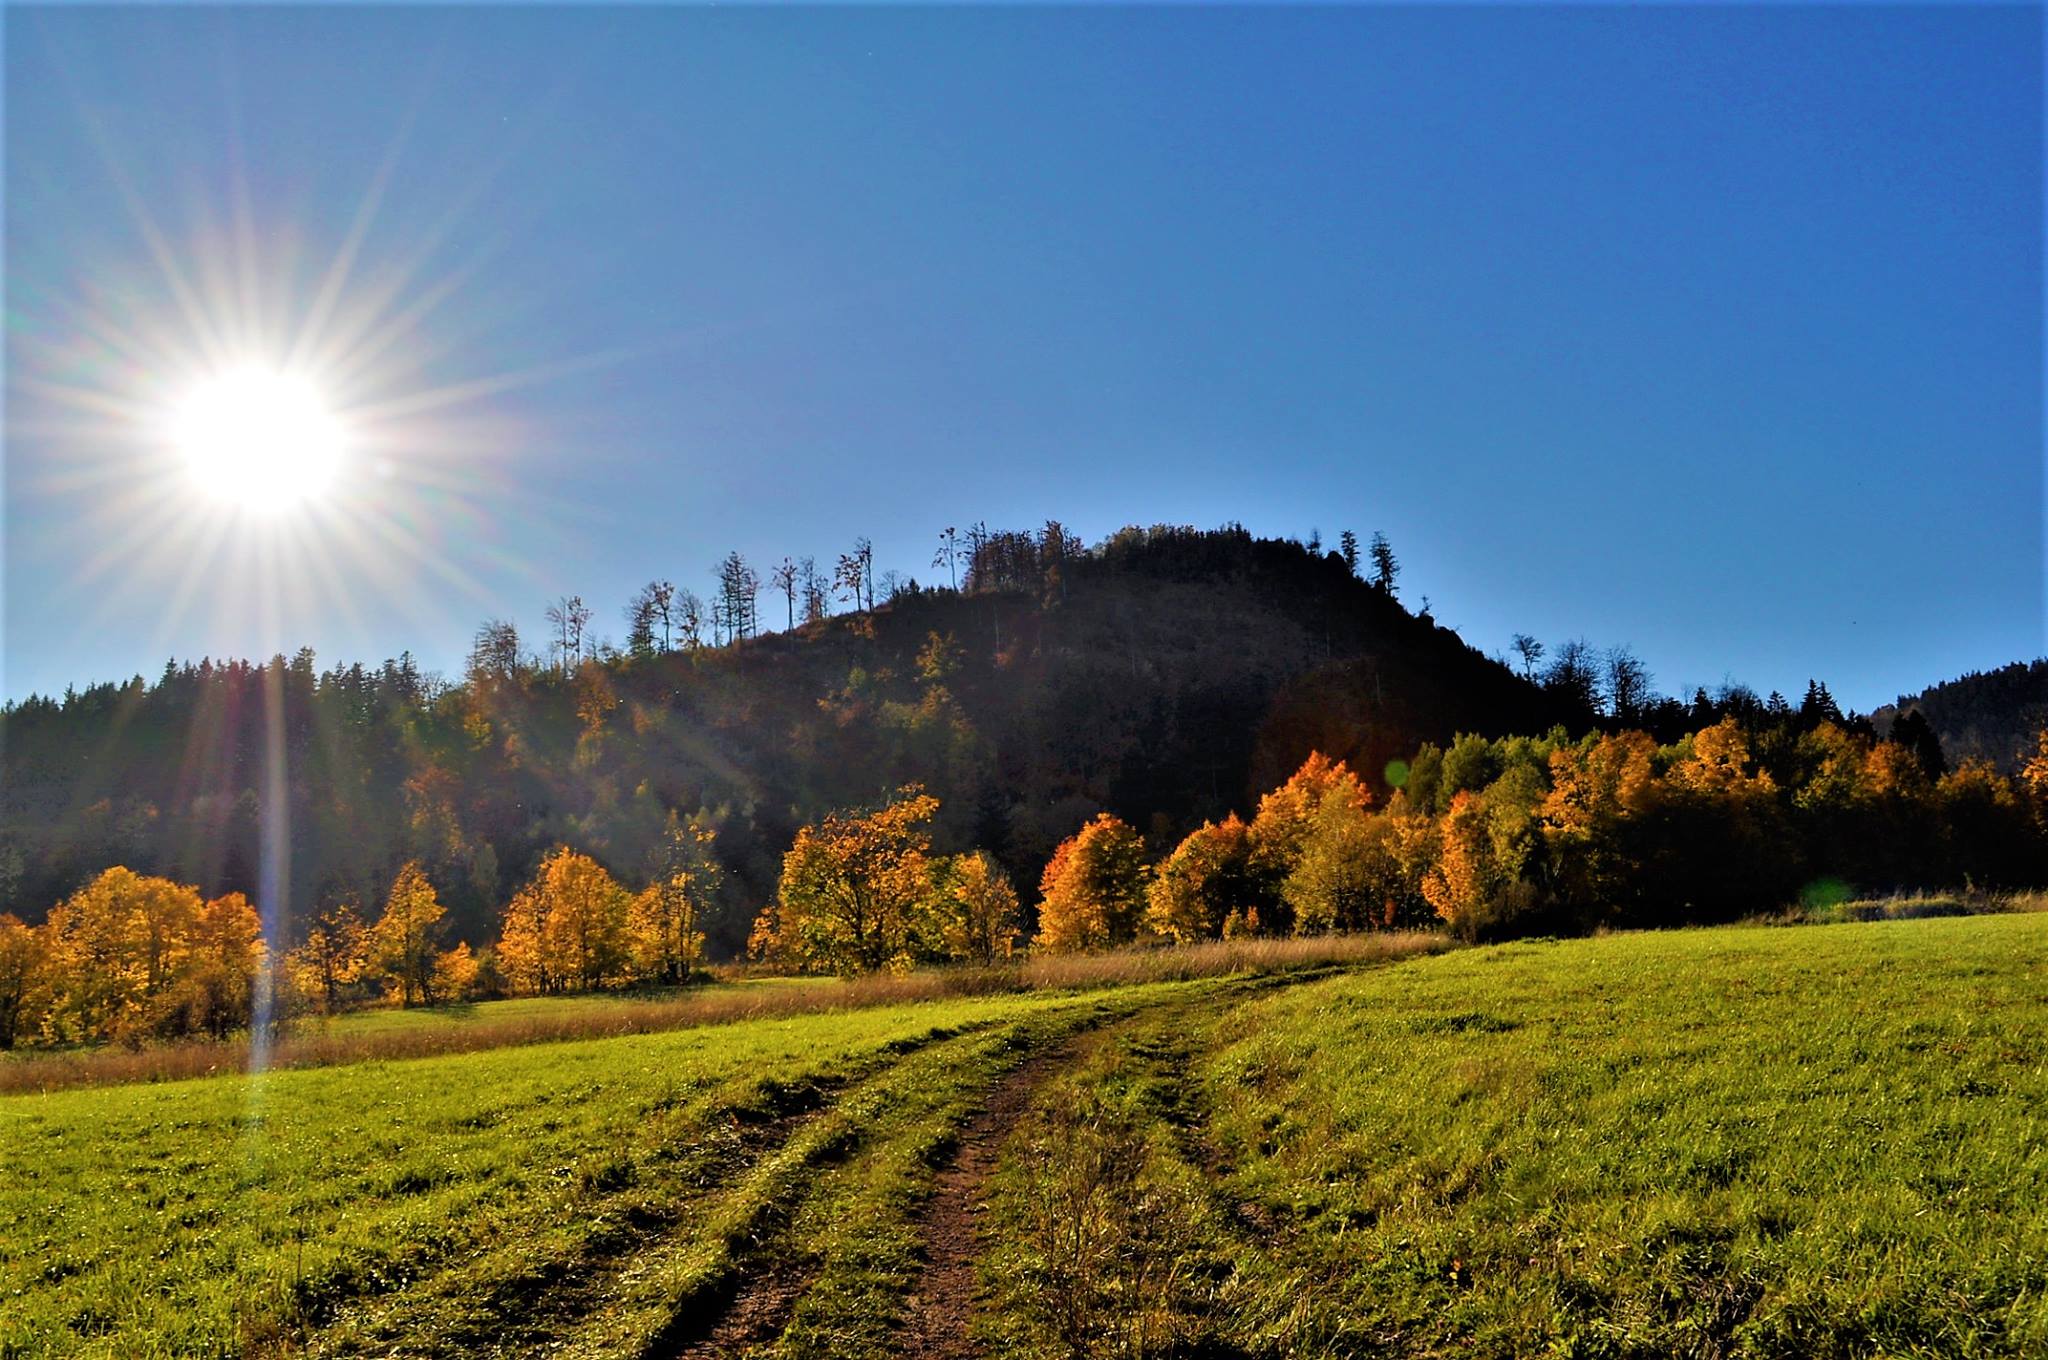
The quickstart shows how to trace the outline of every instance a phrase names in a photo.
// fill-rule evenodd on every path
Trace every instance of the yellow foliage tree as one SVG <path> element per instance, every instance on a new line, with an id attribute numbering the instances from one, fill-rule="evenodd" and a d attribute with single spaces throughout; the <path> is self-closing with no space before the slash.
<path id="1" fill-rule="evenodd" d="M 363 979 L 368 961 L 369 933 L 352 905 L 338 902 L 317 915 L 308 930 L 306 941 L 286 955 L 286 968 L 300 996 L 314 998 L 323 1012 L 331 1015 L 341 1009 L 346 991 Z"/>
<path id="2" fill-rule="evenodd" d="M 683 822 L 671 811 L 662 837 L 654 880 L 632 900 L 630 918 L 633 952 L 641 975 L 664 982 L 684 983 L 703 959 L 704 935 L 698 924 L 715 901 L 723 872 L 715 853 L 715 831 L 694 822 Z"/>
<path id="3" fill-rule="evenodd" d="M 1754 790 L 1768 793 L 1774 786 L 1768 773 L 1751 770 L 1752 762 L 1747 739 L 1739 722 L 1730 716 L 1691 735 L 1687 755 L 1672 766 L 1668 777 L 1682 787 L 1701 794 L 1726 794 Z"/>
<path id="4" fill-rule="evenodd" d="M 942 917 L 942 937 L 948 957 L 989 967 L 1011 956 L 1018 931 L 1019 898 L 1010 878 L 987 852 L 979 851 L 951 859 L 940 876 L 939 906 Z"/>
<path id="5" fill-rule="evenodd" d="M 1057 847 L 1041 878 L 1038 947 L 1055 953 L 1108 947 L 1127 943 L 1135 938 L 1146 907 L 1148 871 L 1142 841 L 1132 827 L 1105 811 Z"/>
<path id="6" fill-rule="evenodd" d="M 381 976 L 399 986 L 402 1006 L 412 1006 L 416 1000 L 433 1005 L 437 929 L 445 910 L 419 864 L 411 861 L 403 865 L 394 879 L 383 913 L 371 930 L 371 962 Z"/>
<path id="7" fill-rule="evenodd" d="M 630 896 L 593 857 L 559 846 L 544 859 L 533 884 L 542 934 L 541 949 L 551 973 L 568 984 L 587 990 L 603 987 L 621 978 L 630 962 L 628 922 Z"/>
<path id="8" fill-rule="evenodd" d="M 12 1050 L 18 1039 L 37 1031 L 47 1008 L 53 972 L 49 933 L 46 929 L 28 926 L 13 914 L 0 914 L 0 1051 Z"/>
<path id="9" fill-rule="evenodd" d="M 158 1022 L 160 1032 L 204 1031 L 218 1038 L 251 1022 L 256 988 L 265 957 L 259 913 L 241 892 L 233 892 L 203 903 L 191 927 L 170 1004 Z"/>
<path id="10" fill-rule="evenodd" d="M 1182 945 L 1217 938 L 1234 922 L 1233 933 L 1259 929 L 1259 904 L 1263 895 L 1253 867 L 1253 842 L 1248 826 L 1233 814 L 1220 823 L 1206 823 L 1183 839 L 1152 876 L 1148 889 L 1147 923 L 1154 932 Z M 1271 804 L 1275 795 L 1269 795 L 1262 809 Z M 1293 857 L 1299 859 L 1299 841 Z"/>
<path id="11" fill-rule="evenodd" d="M 451 949 L 438 953 L 434 963 L 434 994 L 446 1002 L 466 999 L 476 984 L 479 973 L 479 964 L 467 942 L 461 942 Z"/>
<path id="12" fill-rule="evenodd" d="M 568 977 L 559 970 L 551 953 L 546 901 L 537 883 L 529 883 L 516 891 L 504 911 L 498 948 L 498 958 L 514 988 L 531 994 L 546 995 L 564 990 Z"/>
<path id="13" fill-rule="evenodd" d="M 1439 822 L 1440 843 L 1436 861 L 1423 880 L 1423 894 L 1431 906 L 1453 931 L 1470 939 L 1476 933 L 1487 912 L 1490 895 L 1495 886 L 1489 852 L 1490 842 L 1482 797 L 1467 790 L 1455 794 L 1449 808 Z"/>
<path id="14" fill-rule="evenodd" d="M 835 813 L 801 830 L 783 862 L 777 902 L 754 933 L 769 955 L 806 969 L 853 973 L 907 967 L 929 949 L 930 822 L 940 806 L 938 800 L 911 784 L 886 806 L 870 813 Z"/>
<path id="15" fill-rule="evenodd" d="M 2020 774 L 2020 785 L 2025 789 L 2036 819 L 2044 829 L 2048 829 L 2048 727 L 2037 732 L 2037 749 L 2022 768 Z"/>
<path id="16" fill-rule="evenodd" d="M 202 907 L 198 891 L 164 878 L 140 875 L 118 865 L 107 870 L 50 911 L 48 922 L 56 971 L 57 996 L 51 1017 L 55 1027 L 68 1038 L 103 1038 L 135 1032 L 145 1021 L 146 1003 L 168 987 Z"/>

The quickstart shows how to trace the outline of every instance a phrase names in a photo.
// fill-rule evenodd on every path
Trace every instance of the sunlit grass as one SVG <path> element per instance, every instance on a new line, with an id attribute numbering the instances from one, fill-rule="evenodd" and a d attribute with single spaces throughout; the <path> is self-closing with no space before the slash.
<path id="1" fill-rule="evenodd" d="M 1095 1002 L 1046 993 L 754 1021 L 708 1029 L 327 1069 L 0 1098 L 0 1298 L 6 1298 L 11 1354 L 230 1355 L 332 1326 L 371 1339 L 397 1326 L 415 1352 L 439 1327 L 463 1334 L 467 1312 L 498 1289 L 506 1301 L 541 1291 L 551 1271 L 660 1237 L 666 1253 L 714 1269 L 742 1203 L 709 1204 L 746 1162 L 747 1129 L 887 1076 L 913 1054 L 1042 1017 L 1082 1017 Z M 1124 1006 L 1160 998 L 1124 993 Z"/>
<path id="2" fill-rule="evenodd" d="M 1117 1058 L 1047 1097 L 1048 1121 L 1095 1109 L 1078 1147 L 1112 1146 L 1134 1128 L 1151 1160 L 1133 1190 L 1161 1208 L 1131 1223 L 1106 1257 L 1130 1277 L 1150 1238 L 1176 1243 L 1176 1258 L 1221 1271 L 1146 1297 L 1193 1351 L 1272 1355 L 2035 1356 L 2048 1352 L 2048 918 L 2034 913 L 1806 929 L 1738 928 L 1501 945 L 1303 986 L 1227 1014 L 1195 1035 L 1161 1022 L 1130 1036 Z M 1036 1302 L 1055 1263 L 1013 1235 L 997 1273 L 1014 1308 L 998 1318 L 1005 1353 L 1065 1354 L 1055 1322 Z M 1011 1184 L 1008 1223 L 1028 1224 L 1030 1196 L 1073 1180 L 1057 1165 Z"/>

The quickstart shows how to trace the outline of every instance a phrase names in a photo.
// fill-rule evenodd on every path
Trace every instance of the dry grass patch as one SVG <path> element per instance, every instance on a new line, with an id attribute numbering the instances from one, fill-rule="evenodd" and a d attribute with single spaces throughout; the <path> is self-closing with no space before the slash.
<path id="1" fill-rule="evenodd" d="M 1282 939 L 1249 939 L 1170 948 L 1136 948 L 1085 955 L 1035 956 L 1009 967 L 940 969 L 851 979 L 795 979 L 716 986 L 669 1000 L 576 998 L 556 1013 L 360 1033 L 345 1030 L 287 1032 L 272 1041 L 262 1063 L 264 1071 L 324 1067 L 367 1061 L 427 1057 L 543 1043 L 625 1036 L 773 1018 L 1019 992 L 1090 989 L 1253 973 L 1273 973 L 1383 962 L 1451 947 L 1447 937 L 1427 931 Z M 193 1042 L 132 1050 L 108 1048 L 19 1056 L 0 1064 L 0 1095 L 86 1086 L 169 1081 L 250 1071 L 255 1059 L 247 1036 L 223 1042 Z"/>

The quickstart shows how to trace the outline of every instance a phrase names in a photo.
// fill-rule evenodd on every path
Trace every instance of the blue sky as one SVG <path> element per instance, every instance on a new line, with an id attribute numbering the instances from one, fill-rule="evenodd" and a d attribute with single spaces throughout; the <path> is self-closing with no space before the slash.
<path id="1" fill-rule="evenodd" d="M 1404 592 L 1488 651 L 1517 631 L 1632 645 L 1669 691 L 1733 678 L 1795 694 L 1814 675 L 1860 708 L 1957 673 L 2043 652 L 2041 12 L 2036 8 L 575 9 L 10 9 L 6 29 L 7 359 L 5 693 L 156 671 L 166 657 L 315 647 L 324 662 L 412 652 L 452 674 L 478 619 L 506 614 L 537 634 L 547 599 L 580 591 L 615 638 L 632 587 L 659 574 L 706 593 L 721 554 L 831 556 L 865 533 L 883 564 L 924 576 L 938 528 L 1063 520 L 1092 540 L 1127 522 L 1243 523 L 1262 534 L 1385 530 L 1405 563 Z M 272 524 L 183 515 L 156 416 L 191 374 L 229 350 L 271 352 L 309 334 L 343 357 L 335 402 L 377 432 L 346 471 L 349 512 Z"/>

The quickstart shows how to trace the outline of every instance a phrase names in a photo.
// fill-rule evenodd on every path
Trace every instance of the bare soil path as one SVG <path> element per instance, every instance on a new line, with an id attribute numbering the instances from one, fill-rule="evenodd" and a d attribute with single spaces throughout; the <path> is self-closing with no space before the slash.
<path id="1" fill-rule="evenodd" d="M 938 1175 L 918 1224 L 925 1257 L 923 1270 L 908 1299 L 898 1354 L 906 1360 L 964 1360 L 984 1354 L 971 1335 L 970 1326 L 977 1289 L 978 1226 L 984 1205 L 986 1185 L 999 1159 L 1002 1143 L 1025 1114 L 1035 1091 L 1056 1069 L 1071 1059 L 1080 1037 L 1076 1036 L 1027 1057 L 991 1090 L 982 1110 L 962 1129 L 951 1161 Z"/>

